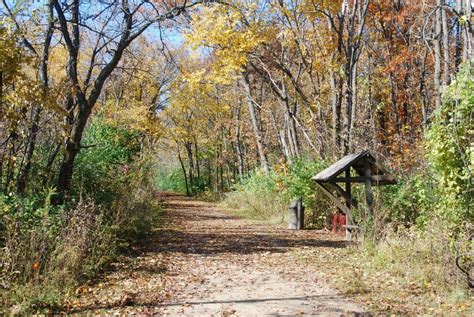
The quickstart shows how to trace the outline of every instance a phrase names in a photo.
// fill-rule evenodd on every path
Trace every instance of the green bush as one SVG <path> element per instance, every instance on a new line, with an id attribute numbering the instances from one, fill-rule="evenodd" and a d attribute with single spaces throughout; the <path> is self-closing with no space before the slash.
<path id="1" fill-rule="evenodd" d="M 460 225 L 465 221 L 470 221 L 474 220 L 473 197 L 473 191 L 474 149 L 473 144 L 474 110 L 474 60 L 465 65 L 443 95 L 443 105 L 436 114 L 436 118 L 430 128 L 428 136 L 429 159 L 435 176 L 439 184 L 438 189 L 438 195 L 443 198 L 438 200 L 435 210 L 437 214 L 445 219 L 455 227 Z"/>
<path id="2" fill-rule="evenodd" d="M 156 179 L 156 183 L 157 187 L 163 191 L 170 192 L 186 194 L 186 186 L 185 179 L 183 175 L 182 168 L 178 167 L 171 168 L 162 166 L 158 168 Z M 190 180 L 188 178 L 188 183 L 190 194 L 195 195 L 207 197 L 213 196 L 218 193 L 211 194 L 208 182 L 209 180 L 209 176 L 207 172 L 203 171 L 200 176 L 194 175 L 192 184 L 190 184 Z"/>
<path id="3" fill-rule="evenodd" d="M 317 160 L 313 160 L 306 158 L 300 158 L 293 163 L 290 167 L 288 175 L 284 179 L 290 199 L 292 199 L 301 196 L 306 209 L 307 220 L 306 221 L 308 225 L 312 225 L 320 228 L 325 226 L 328 221 L 328 215 L 330 214 L 331 206 L 330 202 L 328 199 L 316 185 L 312 178 L 316 174 L 328 166 L 327 161 Z"/>
<path id="4" fill-rule="evenodd" d="M 158 170 L 156 179 L 157 187 L 163 191 L 181 193 L 186 194 L 186 186 L 184 178 L 182 172 L 181 168 L 177 167 L 178 168 L 171 169 L 161 168 Z"/>
<path id="5" fill-rule="evenodd" d="M 59 220 L 64 210 L 64 206 L 54 206 L 50 204 L 50 198 L 55 192 L 51 189 L 47 190 L 39 195 L 19 196 L 12 194 L 8 195 L 0 195 L 0 233 L 2 232 L 1 228 L 6 228 L 6 222 L 10 219 L 15 219 L 21 222 L 27 229 L 35 226 L 42 222 L 45 217 L 49 217 L 50 219 L 54 219 L 53 223 L 59 223 Z"/>
<path id="6" fill-rule="evenodd" d="M 127 167 L 140 152 L 140 146 L 138 133 L 106 123 L 98 116 L 88 127 L 82 142 L 85 146 L 76 158 L 72 194 L 76 196 L 83 195 L 93 195 L 96 201 L 100 203 L 110 204 L 127 181 L 126 177 L 127 173 Z"/>
<path id="7" fill-rule="evenodd" d="M 127 166 L 127 173 L 126 177 L 128 181 L 122 185 L 118 195 L 112 204 L 109 213 L 112 222 L 117 228 L 117 234 L 121 241 L 124 247 L 123 242 L 128 243 L 133 243 L 141 240 L 147 237 L 151 232 L 153 228 L 161 219 L 161 206 L 156 194 L 157 191 L 155 183 L 156 173 L 156 166 L 153 155 L 143 156 L 142 159 Z"/>
<path id="8" fill-rule="evenodd" d="M 407 227 L 416 224 L 420 227 L 424 227 L 427 222 L 432 216 L 433 212 L 433 208 L 438 198 L 436 194 L 436 186 L 434 178 L 430 174 L 429 170 L 424 170 L 415 174 L 407 176 L 398 175 L 397 179 L 398 183 L 395 185 L 380 187 L 379 206 L 376 212 L 381 213 L 385 219 L 385 222 L 395 222 Z"/>

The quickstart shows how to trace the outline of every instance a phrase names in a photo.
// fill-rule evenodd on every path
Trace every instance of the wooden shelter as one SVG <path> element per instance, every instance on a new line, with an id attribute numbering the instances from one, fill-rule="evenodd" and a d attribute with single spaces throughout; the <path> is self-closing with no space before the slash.
<path id="1" fill-rule="evenodd" d="M 380 162 L 375 157 L 370 151 L 366 150 L 361 152 L 345 156 L 338 161 L 322 171 L 312 178 L 326 195 L 327 195 L 346 216 L 346 238 L 350 239 L 352 230 L 358 227 L 354 225 L 352 215 L 351 206 L 358 207 L 358 202 L 351 196 L 351 183 L 365 183 L 365 194 L 369 212 L 372 212 L 373 196 L 372 185 L 382 185 L 397 184 L 396 180 Z M 351 175 L 351 170 L 355 171 L 356 176 Z M 344 200 L 345 204 L 340 200 L 341 196 Z M 344 184 L 344 190 L 339 184 Z"/>

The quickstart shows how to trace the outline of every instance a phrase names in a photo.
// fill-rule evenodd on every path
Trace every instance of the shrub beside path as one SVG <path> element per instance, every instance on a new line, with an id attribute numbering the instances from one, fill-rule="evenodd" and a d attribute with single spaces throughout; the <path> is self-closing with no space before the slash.
<path id="1" fill-rule="evenodd" d="M 164 194 L 166 225 L 157 229 L 153 238 L 137 248 L 129 255 L 122 258 L 113 271 L 106 274 L 101 281 L 94 285 L 81 287 L 76 292 L 78 297 L 68 303 L 69 312 L 120 314 L 155 314 L 169 316 L 185 315 L 190 316 L 270 316 L 307 315 L 344 316 L 364 315 L 364 308 L 344 298 L 324 282 L 315 266 L 307 265 L 296 250 L 321 248 L 344 248 L 344 242 L 331 239 L 326 234 L 315 231 L 291 231 L 278 226 L 257 223 L 234 217 L 220 210 L 216 205 L 173 194 Z"/>

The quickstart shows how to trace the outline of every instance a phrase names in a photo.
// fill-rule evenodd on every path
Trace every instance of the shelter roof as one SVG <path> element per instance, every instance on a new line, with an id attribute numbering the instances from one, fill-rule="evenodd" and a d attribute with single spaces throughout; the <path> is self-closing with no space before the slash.
<path id="1" fill-rule="evenodd" d="M 342 158 L 327 168 L 315 175 L 312 179 L 318 182 L 336 182 L 338 181 L 337 177 L 343 172 L 352 167 L 360 176 L 364 176 L 366 161 L 371 171 L 371 175 L 376 184 L 380 185 L 391 184 L 396 184 L 396 181 L 386 168 L 381 164 L 369 150 L 365 150 L 357 153 L 347 155 Z M 364 178 L 351 178 L 351 182 L 364 182 Z"/>

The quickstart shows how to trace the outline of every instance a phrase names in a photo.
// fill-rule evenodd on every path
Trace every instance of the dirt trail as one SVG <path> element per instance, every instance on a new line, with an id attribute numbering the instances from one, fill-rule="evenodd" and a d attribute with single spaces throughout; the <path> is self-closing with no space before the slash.
<path id="1" fill-rule="evenodd" d="M 348 301 L 324 284 L 315 268 L 305 265 L 293 250 L 312 249 L 323 246 L 338 248 L 343 247 L 343 242 L 330 239 L 326 234 L 313 231 L 292 231 L 269 225 L 259 224 L 233 217 L 219 210 L 215 205 L 176 195 L 166 194 L 164 198 L 166 203 L 166 215 L 169 219 L 168 226 L 157 231 L 154 239 L 118 263 L 114 271 L 106 275 L 101 283 L 77 290 L 81 295 L 77 302 L 70 302 L 71 312 L 117 314 L 153 314 L 169 316 L 283 316 L 306 315 L 342 316 L 364 315 L 364 308 Z"/>

